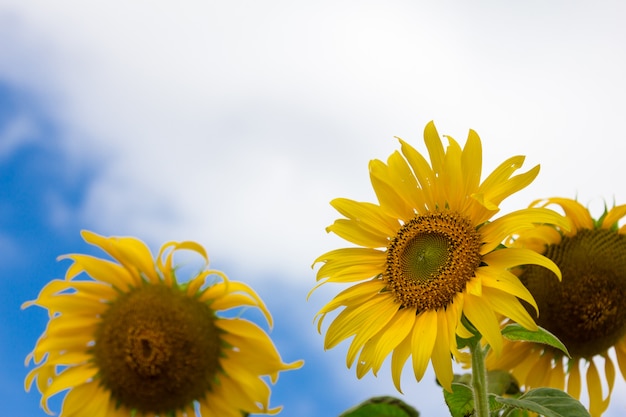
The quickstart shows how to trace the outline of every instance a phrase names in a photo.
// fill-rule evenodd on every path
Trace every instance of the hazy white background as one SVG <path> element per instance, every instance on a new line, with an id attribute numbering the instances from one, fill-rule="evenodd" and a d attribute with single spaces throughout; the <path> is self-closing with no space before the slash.
<path id="1" fill-rule="evenodd" d="M 0 164 L 17 156 L 21 149 L 42 147 L 59 157 L 55 170 L 67 186 L 81 189 L 79 198 L 51 192 L 41 197 L 47 208 L 41 221 L 60 239 L 75 238 L 82 227 L 106 234 L 136 235 L 155 248 L 167 240 L 196 240 L 205 245 L 215 265 L 235 279 L 251 283 L 268 303 L 276 319 L 277 343 L 286 360 L 306 359 L 305 371 L 284 374 L 273 392 L 273 404 L 285 404 L 284 416 L 331 416 L 369 396 L 395 393 L 386 367 L 378 379 L 369 375 L 360 381 L 345 366 L 345 345 L 326 353 L 312 323 L 313 315 L 338 289 L 326 287 L 304 301 L 315 281 L 311 263 L 319 254 L 345 244 L 323 230 L 337 216 L 327 202 L 340 196 L 372 201 L 366 163 L 373 158 L 385 159 L 397 147 L 397 135 L 423 150 L 423 125 L 434 119 L 439 131 L 464 143 L 469 128 L 476 130 L 483 140 L 485 174 L 510 155 L 527 154 L 526 170 L 540 162 L 542 169 L 536 183 L 506 202 L 502 210 L 518 209 L 536 198 L 552 196 L 576 197 L 600 213 L 604 200 L 625 204 L 624 170 L 626 95 L 626 5 L 618 1 L 456 1 L 434 2 L 404 1 L 111 1 L 105 2 L 0 0 L 0 82 L 26 104 L 0 121 Z M 442 397 L 430 374 L 416 387 L 408 367 L 405 373 L 406 400 L 427 416 L 446 415 Z M 0 230 L 0 246 L 8 262 L 28 259 L 28 248 L 8 231 Z M 11 395 L 2 401 L 16 416 L 24 402 L 36 408 L 37 393 L 17 398 Z M 609 415 L 624 415 L 626 385 L 618 384 Z M 24 372 L 2 376 L 5 385 L 11 383 L 20 391 Z M 31 299 L 50 276 L 40 276 L 24 297 Z M 27 342 L 31 346 L 44 324 L 38 324 Z M 11 361 L 27 353 L 6 348 Z"/>

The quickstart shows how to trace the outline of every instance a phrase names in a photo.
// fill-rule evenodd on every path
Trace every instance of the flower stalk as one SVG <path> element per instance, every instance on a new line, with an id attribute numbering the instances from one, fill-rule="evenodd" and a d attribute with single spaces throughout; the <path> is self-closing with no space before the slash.
<path id="1" fill-rule="evenodd" d="M 481 346 L 479 338 L 472 338 L 469 345 L 471 354 L 472 368 L 472 375 L 471 379 L 475 412 L 475 416 L 480 417 L 489 417 L 489 407 L 487 391 L 488 382 L 487 381 L 487 374 L 485 364 L 485 352 L 483 347 Z"/>

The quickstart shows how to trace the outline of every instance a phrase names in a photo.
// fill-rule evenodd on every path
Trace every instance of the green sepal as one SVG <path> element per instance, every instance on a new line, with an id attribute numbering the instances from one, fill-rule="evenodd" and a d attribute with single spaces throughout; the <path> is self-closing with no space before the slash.
<path id="1" fill-rule="evenodd" d="M 590 414 L 580 402 L 566 393 L 560 390 L 552 388 L 538 388 L 529 391 L 517 398 L 509 398 L 497 396 L 495 400 L 504 405 L 507 410 L 518 409 L 530 411 L 546 417 L 590 417 Z M 509 414 L 505 411 L 504 415 L 515 415 Z"/>
<path id="2" fill-rule="evenodd" d="M 386 396 L 379 397 L 373 397 L 354 407 L 342 413 L 339 417 L 419 417 L 419 412 L 414 408 L 397 398 Z"/>
<path id="3" fill-rule="evenodd" d="M 520 325 L 513 322 L 502 329 L 502 335 L 507 339 L 513 341 L 527 341 L 545 344 L 560 350 L 569 358 L 571 357 L 565 345 L 554 335 L 544 328 L 539 327 L 537 331 L 533 331 L 526 329 Z"/>

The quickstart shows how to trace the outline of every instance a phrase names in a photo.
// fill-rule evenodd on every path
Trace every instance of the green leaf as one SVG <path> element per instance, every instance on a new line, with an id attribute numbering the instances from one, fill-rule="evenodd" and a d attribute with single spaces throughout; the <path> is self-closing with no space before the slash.
<path id="1" fill-rule="evenodd" d="M 518 398 L 496 397 L 496 401 L 507 406 L 507 408 L 517 408 L 534 412 L 546 417 L 590 417 L 590 414 L 580 402 L 566 393 L 560 390 L 552 388 L 538 388 L 529 391 Z"/>
<path id="2" fill-rule="evenodd" d="M 468 385 L 461 383 L 452 383 L 452 392 L 443 391 L 445 401 L 452 417 L 468 417 L 474 415 L 474 401 L 472 388 Z M 489 407 L 491 411 L 495 411 L 501 409 L 502 405 L 497 402 L 494 395 L 489 395 Z"/>
<path id="3" fill-rule="evenodd" d="M 419 412 L 409 405 L 396 398 L 387 396 L 371 398 L 341 414 L 339 417 L 419 417 Z"/>
<path id="4" fill-rule="evenodd" d="M 520 393 L 519 385 L 517 381 L 509 372 L 500 370 L 492 370 L 487 372 L 488 392 L 498 395 L 505 395 L 503 394 L 512 395 Z"/>
<path id="5" fill-rule="evenodd" d="M 554 335 L 545 329 L 539 327 L 538 331 L 530 331 L 518 324 L 514 323 L 506 326 L 502 331 L 502 335 L 509 340 L 514 341 L 528 341 L 545 344 L 551 346 L 560 350 L 568 356 L 566 357 L 572 358 L 564 344 Z"/>

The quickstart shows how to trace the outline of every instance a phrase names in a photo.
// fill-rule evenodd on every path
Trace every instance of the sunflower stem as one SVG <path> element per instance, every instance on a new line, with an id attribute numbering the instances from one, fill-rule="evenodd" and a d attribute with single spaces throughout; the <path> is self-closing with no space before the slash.
<path id="1" fill-rule="evenodd" d="M 475 417 L 489 417 L 489 407 L 487 391 L 487 374 L 485 364 L 485 352 L 480 344 L 480 339 L 470 342 L 470 349 L 472 360 L 472 385 L 474 401 L 475 413 Z"/>

